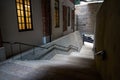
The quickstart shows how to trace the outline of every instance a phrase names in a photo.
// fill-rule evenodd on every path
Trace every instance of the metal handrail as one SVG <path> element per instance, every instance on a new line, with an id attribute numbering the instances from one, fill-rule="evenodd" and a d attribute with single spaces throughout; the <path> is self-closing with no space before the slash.
<path id="1" fill-rule="evenodd" d="M 18 44 L 30 46 L 35 47 L 43 48 L 44 49 L 48 49 L 48 48 L 37 45 L 28 44 L 26 43 L 18 42 L 14 42 L 14 44 Z"/>
<path id="2" fill-rule="evenodd" d="M 28 46 L 37 47 L 45 49 L 49 49 L 49 48 L 58 46 L 59 47 L 66 48 L 70 48 L 78 51 L 78 49 L 78 47 L 71 45 L 70 45 L 67 47 L 60 45 L 56 44 L 52 44 L 52 45 L 47 47 L 43 47 L 38 45 L 33 45 L 25 43 L 19 42 L 7 42 L 3 41 L 2 43 L 6 43 L 14 45 L 15 44 L 27 45 Z M 76 49 L 72 47 L 76 47 L 77 49 Z"/>
<path id="3" fill-rule="evenodd" d="M 31 44 L 22 43 L 22 42 L 6 42 L 6 41 L 2 41 L 2 43 L 6 43 L 11 45 L 11 52 L 13 54 L 13 48 L 12 45 L 18 44 L 19 45 L 19 51 L 20 51 L 20 54 L 23 51 L 21 50 L 21 45 L 32 46 L 33 47 L 33 54 L 35 51 L 34 51 L 35 47 L 42 48 L 42 49 L 50 49 L 47 51 L 47 53 L 44 54 L 44 56 L 49 52 L 55 49 L 67 52 L 72 49 L 76 50 L 76 51 L 78 51 L 78 47 L 72 45 L 70 45 L 68 47 L 62 46 L 63 45 L 53 44 L 51 46 L 48 46 L 48 47 L 39 46 L 39 45 L 31 45 Z M 22 59 L 22 55 L 21 55 L 21 59 Z M 73 47 L 76 47 L 76 48 L 73 48 Z M 59 47 L 61 47 L 60 49 Z M 62 49 L 62 48 L 64 48 Z M 57 47 L 58 46 L 58 47 Z M 77 49 L 76 49 L 77 48 Z"/>
<path id="4" fill-rule="evenodd" d="M 27 45 L 27 46 L 38 47 L 45 49 L 47 49 L 47 48 L 37 45 L 33 45 L 20 42 L 10 42 L 2 41 L 2 43 L 14 44 L 12 45 L 16 44 Z"/>
<path id="5" fill-rule="evenodd" d="M 14 54 L 13 47 L 13 45 L 18 44 L 19 46 L 19 52 L 17 53 L 22 53 L 23 51 L 22 50 L 22 46 L 20 45 L 32 46 L 33 48 L 33 53 L 36 51 L 34 50 L 36 46 L 37 47 L 44 49 L 48 49 L 47 48 L 43 48 L 43 47 L 37 45 L 33 45 L 20 42 L 14 42 L 2 41 L 2 43 L 9 44 L 10 44 L 11 56 L 15 55 Z M 21 61 L 22 59 L 22 54 L 20 54 L 21 56 Z"/>

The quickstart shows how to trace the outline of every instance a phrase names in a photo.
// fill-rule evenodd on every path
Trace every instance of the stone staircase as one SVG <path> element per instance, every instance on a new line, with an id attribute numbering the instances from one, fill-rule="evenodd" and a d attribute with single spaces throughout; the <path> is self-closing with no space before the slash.
<path id="1" fill-rule="evenodd" d="M 96 69 L 94 58 L 94 57 L 91 44 L 88 43 L 87 45 L 85 42 L 85 44 L 82 48 L 80 52 L 73 52 L 69 55 L 60 54 L 56 54 L 54 57 L 49 60 L 27 60 L 23 61 L 17 60 L 13 60 L 7 61 L 1 64 L 0 65 L 0 80 L 101 80 L 101 78 L 99 74 Z"/>
<path id="2" fill-rule="evenodd" d="M 80 51 L 81 48 L 83 44 L 82 38 L 81 37 L 79 31 L 75 31 L 75 32 L 69 34 L 62 37 L 51 42 L 44 45 L 33 45 L 20 42 L 12 42 L 14 43 L 18 45 L 18 46 L 11 47 L 14 49 L 14 47 L 19 47 L 19 45 L 24 46 L 28 46 L 32 47 L 30 46 L 35 47 L 29 50 L 25 51 L 22 52 L 22 51 L 23 50 L 19 51 L 23 53 L 21 53 L 9 59 L 16 60 L 48 60 L 50 59 L 57 54 L 63 54 L 68 55 L 72 52 L 76 51 Z M 5 43 L 9 43 L 11 42 L 7 42 Z"/>

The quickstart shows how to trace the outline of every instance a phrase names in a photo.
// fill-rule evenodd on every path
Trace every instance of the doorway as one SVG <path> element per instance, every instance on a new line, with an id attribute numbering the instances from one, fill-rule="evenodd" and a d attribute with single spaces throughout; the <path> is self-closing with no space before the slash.
<path id="1" fill-rule="evenodd" d="M 42 16 L 43 30 L 43 44 L 45 44 L 49 42 L 51 42 L 51 35 L 52 31 L 51 26 L 51 0 L 42 0 Z"/>

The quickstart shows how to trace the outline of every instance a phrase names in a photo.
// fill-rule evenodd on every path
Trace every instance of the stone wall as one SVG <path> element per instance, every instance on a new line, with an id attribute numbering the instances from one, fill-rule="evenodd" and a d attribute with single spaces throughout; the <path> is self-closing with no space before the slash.
<path id="1" fill-rule="evenodd" d="M 96 23 L 96 15 L 98 11 L 100 6 L 101 6 L 101 3 L 91 3 L 83 2 L 85 3 L 81 2 L 80 4 L 81 5 L 76 7 L 77 13 L 76 13 L 78 16 L 78 30 L 83 33 L 90 34 L 94 34 L 95 31 L 94 31 Z"/>

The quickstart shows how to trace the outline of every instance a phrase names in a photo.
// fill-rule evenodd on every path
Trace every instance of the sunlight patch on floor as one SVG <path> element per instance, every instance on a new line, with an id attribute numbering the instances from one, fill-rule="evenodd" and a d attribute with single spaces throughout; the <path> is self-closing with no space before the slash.
<path id="1" fill-rule="evenodd" d="M 93 46 L 93 43 L 85 42 L 84 43 L 84 44 L 81 49 L 80 52 L 73 52 L 69 55 L 73 56 L 85 58 L 92 59 L 94 59 L 94 54 L 92 50 Z"/>
<path id="2" fill-rule="evenodd" d="M 84 43 L 84 44 L 86 47 L 93 48 L 93 43 L 85 42 Z"/>

